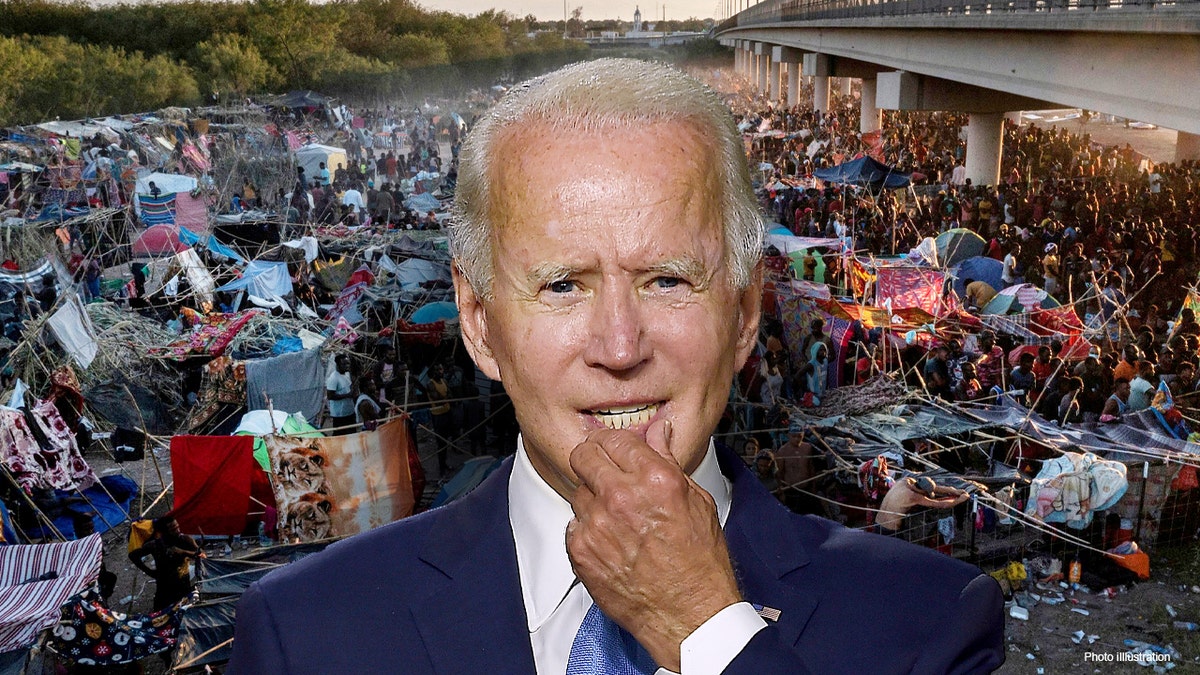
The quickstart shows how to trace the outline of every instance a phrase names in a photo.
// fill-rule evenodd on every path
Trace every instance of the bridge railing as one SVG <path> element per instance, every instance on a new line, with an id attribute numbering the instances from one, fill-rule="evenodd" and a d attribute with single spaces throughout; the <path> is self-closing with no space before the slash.
<path id="1" fill-rule="evenodd" d="M 1169 1 L 1145 0 L 1006 0 L 994 2 L 982 2 L 978 0 L 765 0 L 727 19 L 716 27 L 716 34 L 740 26 L 789 21 L 844 19 L 894 16 L 975 16 L 993 14 L 1085 12 L 1143 12 L 1187 10 L 1191 13 L 1200 10 L 1200 0 L 1173 0 Z"/>

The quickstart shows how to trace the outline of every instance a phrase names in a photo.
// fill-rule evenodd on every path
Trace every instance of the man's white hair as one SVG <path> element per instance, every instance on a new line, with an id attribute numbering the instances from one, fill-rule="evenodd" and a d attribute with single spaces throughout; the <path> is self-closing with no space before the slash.
<path id="1" fill-rule="evenodd" d="M 718 153 L 715 163 L 721 175 L 720 210 L 732 283 L 740 290 L 748 286 L 761 253 L 764 229 L 751 186 L 743 144 L 728 108 L 712 90 L 675 68 L 640 60 L 607 58 L 577 63 L 514 87 L 478 121 L 466 138 L 460 152 L 460 169 L 450 236 L 451 250 L 460 271 L 478 295 L 491 300 L 493 276 L 492 227 L 489 219 L 491 178 L 497 167 L 495 144 L 505 129 L 536 122 L 549 125 L 552 133 L 569 134 L 636 127 L 651 122 L 665 121 L 691 123 Z"/>

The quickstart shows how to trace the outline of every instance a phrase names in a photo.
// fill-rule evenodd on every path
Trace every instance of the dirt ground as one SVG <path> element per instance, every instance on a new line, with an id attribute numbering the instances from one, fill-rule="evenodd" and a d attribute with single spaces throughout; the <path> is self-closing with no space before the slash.
<path id="1" fill-rule="evenodd" d="M 1123 644 L 1127 638 L 1165 647 L 1173 646 L 1182 657 L 1171 661 L 1176 672 L 1200 672 L 1200 639 L 1197 634 L 1173 628 L 1172 621 L 1200 618 L 1200 595 L 1166 581 L 1155 581 L 1159 574 L 1110 600 L 1102 595 L 1078 593 L 1066 602 L 1053 606 L 1040 604 L 1030 609 L 1030 620 L 1024 621 L 1009 617 L 1006 624 L 1007 660 L 1000 674 L 1139 672 L 1143 667 L 1133 663 L 1117 663 L 1115 656 L 1130 649 Z M 1083 631 L 1086 637 L 1078 644 L 1074 643 L 1076 631 Z M 1178 617 L 1172 620 L 1166 609 L 1167 604 L 1177 611 Z M 1075 607 L 1090 612 L 1087 616 L 1074 612 Z M 1113 655 L 1114 661 L 1098 661 Z"/>

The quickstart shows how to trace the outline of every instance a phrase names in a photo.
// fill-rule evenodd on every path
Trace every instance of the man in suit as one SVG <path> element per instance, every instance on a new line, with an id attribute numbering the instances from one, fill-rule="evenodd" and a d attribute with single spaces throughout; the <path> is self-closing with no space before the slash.
<path id="1" fill-rule="evenodd" d="M 740 138 L 717 95 L 677 71 L 638 61 L 606 59 L 573 65 L 516 88 L 478 123 L 463 145 L 453 240 L 455 286 L 464 342 L 481 371 L 505 385 L 521 429 L 515 456 L 468 496 L 451 505 L 359 535 L 267 576 L 248 590 L 240 603 L 231 673 L 683 673 L 971 673 L 992 671 L 1003 662 L 1002 602 L 997 584 L 971 566 L 888 537 L 858 532 L 783 508 L 733 454 L 719 454 L 711 440 L 734 377 L 755 344 L 760 312 L 762 235 Z"/>

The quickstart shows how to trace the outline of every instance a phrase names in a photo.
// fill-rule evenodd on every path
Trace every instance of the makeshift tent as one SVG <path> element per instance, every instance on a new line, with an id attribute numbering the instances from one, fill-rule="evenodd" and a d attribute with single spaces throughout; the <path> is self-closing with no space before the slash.
<path id="1" fill-rule="evenodd" d="M 164 224 L 174 225 L 176 221 L 176 203 L 175 192 L 157 196 L 147 195 L 138 195 L 139 214 L 144 225 L 150 226 Z"/>
<path id="2" fill-rule="evenodd" d="M 186 192 L 174 192 L 175 202 L 175 224 L 196 233 L 204 233 L 209 230 L 207 207 L 202 197 L 194 197 Z"/>
<path id="3" fill-rule="evenodd" d="M 187 245 L 181 242 L 178 228 L 172 225 L 160 224 L 152 226 L 142 233 L 133 244 L 132 250 L 133 256 L 172 256 L 186 249 Z"/>
<path id="4" fill-rule="evenodd" d="M 316 419 L 323 410 L 326 396 L 324 371 L 319 349 L 310 349 L 246 362 L 247 405 L 253 409 L 265 408 L 270 404 L 274 409 L 290 413 L 300 413 L 305 419 Z"/>
<path id="5" fill-rule="evenodd" d="M 63 303 L 47 322 L 59 344 L 72 358 L 80 368 L 86 370 L 98 354 L 98 346 L 91 322 L 77 294 L 72 294 L 67 302 Z"/>
<path id="6" fill-rule="evenodd" d="M 348 166 L 346 149 L 314 143 L 305 145 L 296 150 L 296 160 L 298 165 L 304 168 L 308 181 L 318 178 L 319 164 L 323 162 L 332 175 L 339 163 L 344 167 Z"/>
<path id="7" fill-rule="evenodd" d="M 63 608 L 62 620 L 48 639 L 47 647 L 65 660 L 91 669 L 125 666 L 135 661 L 173 649 L 177 642 L 176 636 L 183 612 L 191 602 L 190 598 L 184 598 L 171 606 L 149 614 L 128 615 L 111 609 L 94 593 L 88 592 Z"/>
<path id="8" fill-rule="evenodd" d="M 324 107 L 328 104 L 329 98 L 310 90 L 293 90 L 284 95 L 280 96 L 276 101 L 278 105 L 291 108 L 301 108 Z"/>
<path id="9" fill-rule="evenodd" d="M 213 301 L 214 281 L 208 269 L 199 258 L 194 249 L 189 248 L 177 253 L 175 261 L 186 275 L 193 291 L 201 303 L 201 306 L 211 310 Z"/>
<path id="10" fill-rule="evenodd" d="M 93 534 L 83 539 L 71 542 L 34 545 L 20 545 L 0 547 L 0 653 L 28 647 L 37 641 L 38 633 L 59 621 L 61 606 L 70 598 L 94 583 L 100 572 L 103 544 L 100 534 Z"/>
<path id="11" fill-rule="evenodd" d="M 211 234 L 198 234 L 194 231 L 186 228 L 179 228 L 178 233 L 181 242 L 190 246 L 202 246 L 217 255 L 240 262 L 246 262 L 245 258 L 232 249 L 216 240 Z"/>
<path id="12" fill-rule="evenodd" d="M 196 190 L 199 181 L 191 176 L 154 172 L 139 177 L 136 182 L 136 192 L 140 194 L 151 194 L 149 183 L 153 181 L 162 194 L 179 193 L 186 193 Z"/>
<path id="13" fill-rule="evenodd" d="M 252 410 L 244 415 L 233 435 L 254 436 L 254 458 L 265 471 L 270 471 L 270 462 L 263 437 L 271 435 L 296 436 L 310 438 L 324 436 L 319 430 L 309 424 L 301 414 L 289 414 L 276 410 L 269 412 L 265 410 Z"/>
<path id="14" fill-rule="evenodd" d="M 974 232 L 964 228 L 953 228 L 939 235 L 935 240 L 938 263 L 944 267 L 953 267 L 968 259 L 982 254 L 986 246 L 984 239 Z"/>
<path id="15" fill-rule="evenodd" d="M 1025 283 L 1008 287 L 1000 290 L 995 297 L 982 308 L 980 313 L 984 315 L 994 314 L 998 315 L 1024 313 L 1041 308 L 1056 308 L 1060 306 L 1056 300 L 1042 289 L 1032 284 Z"/>
<path id="16" fill-rule="evenodd" d="M 226 663 L 231 655 L 235 627 L 236 607 L 239 598 L 249 585 L 274 570 L 325 549 L 329 542 L 288 544 L 259 549 L 237 558 L 229 559 L 206 558 L 198 560 L 196 568 L 198 590 L 206 601 L 191 606 L 182 618 L 184 631 L 180 636 L 173 666 L 174 672 L 191 672 L 207 665 Z"/>
<path id="17" fill-rule="evenodd" d="M 407 452 L 413 443 L 406 420 L 396 419 L 373 431 L 325 438 L 302 438 L 271 436 L 266 439 L 273 477 L 273 485 L 279 517 L 279 531 L 282 538 L 311 541 L 360 533 L 410 515 L 415 504 Z"/>
<path id="18" fill-rule="evenodd" d="M 138 485 L 124 476 L 117 474 L 99 478 L 99 484 L 83 490 L 55 490 L 54 499 L 65 506 L 56 513 L 48 514 L 57 533 L 44 526 L 30 528 L 26 533 L 31 539 L 56 537 L 60 534 L 67 539 L 77 539 L 76 523 L 90 521 L 91 532 L 101 534 L 121 525 L 130 519 L 129 513 L 133 497 L 138 493 Z"/>
<path id="19" fill-rule="evenodd" d="M 404 200 L 403 205 L 408 209 L 422 213 L 439 210 L 441 207 L 441 202 L 431 194 L 426 192 L 414 195 Z"/>
<path id="20" fill-rule="evenodd" d="M 816 177 L 829 183 L 842 184 L 851 184 L 869 186 L 876 189 L 882 188 L 893 189 L 907 187 L 910 183 L 910 174 L 902 172 L 879 162 L 871 157 L 864 156 L 835 166 L 814 171 Z"/>
<path id="21" fill-rule="evenodd" d="M 185 533 L 210 535 L 240 535 L 246 528 L 251 511 L 262 513 L 267 506 L 273 506 L 267 476 L 253 458 L 254 439 L 246 436 L 173 436 L 170 446 L 172 472 L 175 482 L 174 490 L 175 504 L 171 512 Z M 259 503 L 252 502 L 252 495 Z"/>
<path id="22" fill-rule="evenodd" d="M 431 261 L 418 258 L 411 258 L 398 264 L 392 263 L 389 258 L 385 257 L 380 260 L 380 267 L 395 274 L 403 291 L 418 291 L 423 283 L 440 282 L 450 284 L 452 280 L 449 265 L 445 263 Z"/>
<path id="23" fill-rule="evenodd" d="M 1006 287 L 1001 278 L 1003 271 L 1003 263 L 993 258 L 982 256 L 975 256 L 962 261 L 953 272 L 955 276 L 954 289 L 960 298 L 965 296 L 965 283 L 967 279 L 986 282 L 998 291 Z"/>
<path id="24" fill-rule="evenodd" d="M 919 308 L 934 316 L 943 316 L 949 308 L 945 306 L 942 292 L 947 274 L 941 271 L 914 267 L 882 267 L 877 270 L 876 305 L 893 309 L 910 308 Z"/>
<path id="25" fill-rule="evenodd" d="M 255 260 L 250 262 L 243 272 L 242 277 L 219 287 L 217 291 L 228 291 L 245 290 L 251 294 L 263 298 L 270 299 L 276 296 L 282 297 L 292 292 L 293 288 L 290 275 L 285 262 L 276 262 Z"/>

